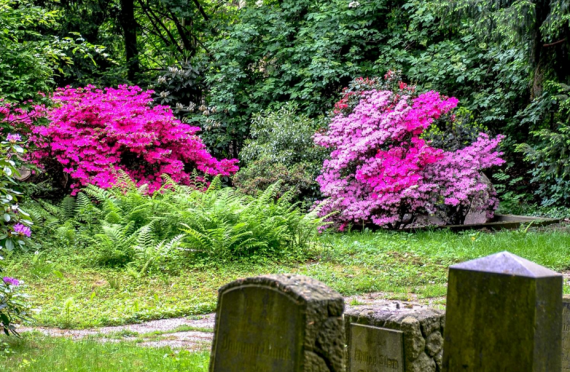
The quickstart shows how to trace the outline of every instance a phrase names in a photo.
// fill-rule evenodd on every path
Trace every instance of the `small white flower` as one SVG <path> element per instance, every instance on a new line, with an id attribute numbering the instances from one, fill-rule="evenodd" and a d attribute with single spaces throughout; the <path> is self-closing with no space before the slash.
<path id="1" fill-rule="evenodd" d="M 353 1 L 349 3 L 348 7 L 351 8 L 355 8 L 360 6 L 360 3 L 357 1 Z"/>
<path id="2" fill-rule="evenodd" d="M 257 2 L 255 3 L 257 7 L 259 7 L 263 6 L 263 0 L 257 0 L 259 1 L 255 1 Z"/>

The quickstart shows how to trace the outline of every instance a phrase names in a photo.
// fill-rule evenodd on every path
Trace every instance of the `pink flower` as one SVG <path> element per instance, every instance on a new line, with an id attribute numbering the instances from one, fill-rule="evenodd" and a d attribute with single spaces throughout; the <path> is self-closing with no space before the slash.
<path id="1" fill-rule="evenodd" d="M 60 104 L 46 113 L 50 123 L 47 127 L 35 126 L 32 141 L 39 149 L 32 155 L 35 163 L 41 164 L 44 159 L 55 159 L 64 166 L 64 172 L 68 173 L 74 181 L 72 185 L 72 194 L 76 194 L 84 185 L 91 184 L 104 188 L 112 187 L 117 181 L 118 170 L 124 171 L 140 185 L 148 184 L 150 193 L 162 187 L 161 174 L 169 174 L 175 182 L 190 184 L 192 170 L 198 170 L 207 175 L 231 175 L 238 171 L 237 159 L 219 161 L 210 155 L 197 133 L 201 129 L 182 123 L 174 117 L 168 106 L 152 106 L 151 91 L 144 91 L 138 87 L 125 85 L 114 88 L 99 89 L 90 85 L 83 88 L 58 88 L 52 99 Z"/>
<path id="2" fill-rule="evenodd" d="M 20 285 L 19 280 L 15 279 L 16 278 L 7 277 L 3 277 L 3 281 L 7 284 L 13 286 L 18 286 Z"/>
<path id="3" fill-rule="evenodd" d="M 22 141 L 22 139 L 20 135 L 18 134 L 8 134 L 6 140 L 11 143 L 16 143 Z"/>
<path id="4" fill-rule="evenodd" d="M 15 233 L 21 236 L 31 237 L 31 233 L 32 233 L 30 228 L 20 223 L 18 223 L 12 226 L 12 227 Z"/>
<path id="5" fill-rule="evenodd" d="M 349 115 L 339 112 L 331 120 L 327 132 L 314 134 L 315 143 L 331 150 L 330 158 L 324 162 L 321 174 L 317 179 L 323 194 L 327 199 L 321 210 L 322 216 L 335 212 L 332 218 L 342 230 L 348 224 L 373 223 L 382 226 L 398 227 L 413 219 L 416 214 L 432 214 L 444 210 L 475 210 L 480 209 L 492 214 L 498 204 L 495 196 L 491 196 L 485 205 L 471 206 L 472 200 L 483 192 L 492 193 L 481 180 L 481 171 L 504 162 L 500 157 L 501 153 L 496 150 L 503 136 L 491 140 L 487 134 L 480 134 L 479 139 L 466 148 L 453 152 L 432 148 L 420 136 L 434 121 L 451 112 L 458 104 L 458 99 L 444 97 L 432 91 L 414 97 L 409 95 L 414 91 L 402 82 L 399 93 L 386 90 L 374 90 L 363 92 L 360 102 Z M 386 78 L 391 78 L 390 72 Z"/>

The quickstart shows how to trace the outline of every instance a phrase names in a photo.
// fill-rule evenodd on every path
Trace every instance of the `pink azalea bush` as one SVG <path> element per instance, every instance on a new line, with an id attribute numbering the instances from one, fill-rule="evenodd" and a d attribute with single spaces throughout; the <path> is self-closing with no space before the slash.
<path id="1" fill-rule="evenodd" d="M 397 228 L 413 223 L 418 215 L 442 214 L 451 218 L 454 223 L 463 222 L 468 211 L 485 211 L 491 217 L 498 204 L 494 194 L 483 203 L 472 204 L 473 200 L 485 192 L 493 193 L 482 180 L 481 170 L 504 163 L 497 148 L 503 136 L 492 139 L 482 132 L 474 143 L 460 150 L 449 152 L 431 147 L 421 136 L 435 120 L 445 117 L 452 121 L 454 117 L 449 115 L 458 103 L 458 99 L 445 97 L 433 91 L 417 95 L 413 95 L 413 89 L 400 82 L 395 90 L 371 90 L 359 92 L 353 110 L 349 105 L 355 94 L 346 94 L 335 108 L 335 114 L 326 133 L 315 134 L 315 142 L 331 150 L 330 158 L 324 162 L 321 176 L 317 178 L 322 192 L 327 198 L 321 210 L 323 214 L 335 213 L 332 218 L 341 230 L 348 224 L 369 224 Z"/>
<path id="2" fill-rule="evenodd" d="M 210 155 L 197 133 L 201 129 L 184 124 L 175 118 L 167 106 L 152 106 L 151 91 L 143 91 L 138 87 L 124 85 L 117 88 L 98 89 L 93 86 L 78 88 L 59 88 L 52 97 L 56 107 L 47 111 L 49 126 L 33 128 L 34 141 L 38 149 L 33 155 L 36 162 L 40 164 L 45 160 L 56 159 L 74 182 L 70 185 L 74 195 L 82 185 L 92 184 L 104 188 L 109 188 L 116 182 L 119 170 L 126 172 L 140 185 L 148 183 L 150 193 L 162 186 L 161 174 L 168 174 L 177 183 L 188 184 L 192 182 L 191 171 L 196 169 L 207 175 L 231 175 L 238 170 L 236 159 L 219 161 Z"/>

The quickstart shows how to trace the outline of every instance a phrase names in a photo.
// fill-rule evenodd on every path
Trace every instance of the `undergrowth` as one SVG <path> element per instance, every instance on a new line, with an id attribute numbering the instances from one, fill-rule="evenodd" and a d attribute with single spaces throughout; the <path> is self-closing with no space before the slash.
<path id="1" fill-rule="evenodd" d="M 106 190 L 89 185 L 75 197 L 66 197 L 58 206 L 42 200 L 26 204 L 34 222 L 36 239 L 40 252 L 49 250 L 81 252 L 85 265 L 111 267 L 125 267 L 134 275 L 142 276 L 152 271 L 176 271 L 183 267 L 247 259 L 253 260 L 291 256 L 302 256 L 304 251 L 314 240 L 324 219 L 317 217 L 318 209 L 305 215 L 292 200 L 293 195 L 288 192 L 276 199 L 279 184 L 274 184 L 256 197 L 244 195 L 230 188 L 223 187 L 218 177 L 204 190 L 177 184 L 165 176 L 165 186 L 158 191 L 148 195 L 146 186 L 138 187 L 124 175 L 116 187 Z"/>

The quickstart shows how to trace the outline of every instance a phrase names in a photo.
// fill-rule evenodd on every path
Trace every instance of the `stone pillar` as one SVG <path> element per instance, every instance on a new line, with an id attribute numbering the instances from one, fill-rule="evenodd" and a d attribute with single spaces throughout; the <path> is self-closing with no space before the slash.
<path id="1" fill-rule="evenodd" d="M 483 258 L 452 266 L 449 274 L 443 360 L 443 370 L 449 372 L 497 372 L 501 371 L 532 372 L 561 372 L 562 292 L 563 279 L 560 274 L 517 256 L 507 252 L 503 252 Z"/>
<path id="2" fill-rule="evenodd" d="M 210 363 L 210 372 L 343 372 L 345 367 L 345 341 L 343 319 L 344 301 L 341 295 L 316 280 L 302 276 L 292 275 L 270 275 L 239 280 L 222 287 L 219 291 L 214 338 Z"/>

